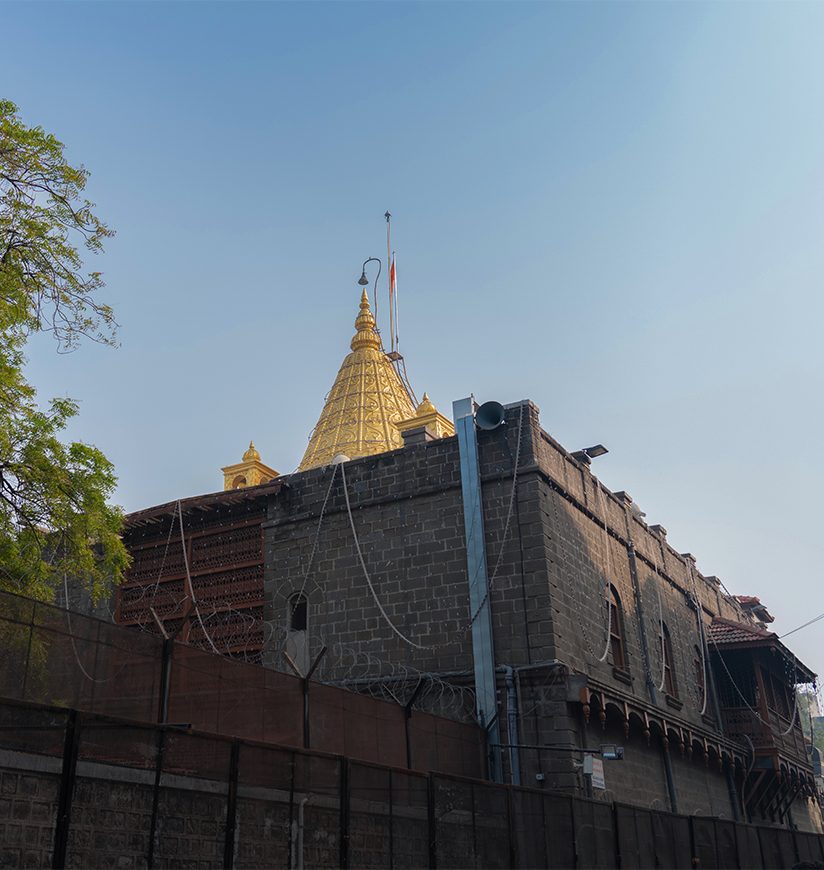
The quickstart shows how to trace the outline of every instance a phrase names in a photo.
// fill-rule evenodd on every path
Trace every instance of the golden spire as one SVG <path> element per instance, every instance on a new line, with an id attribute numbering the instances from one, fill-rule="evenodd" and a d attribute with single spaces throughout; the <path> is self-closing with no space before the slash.
<path id="1" fill-rule="evenodd" d="M 301 471 L 330 463 L 336 455 L 342 454 L 351 459 L 380 453 L 402 447 L 403 439 L 395 423 L 414 416 L 415 410 L 397 373 L 382 349 L 365 289 L 361 297 L 359 313 L 355 321 L 356 332 L 351 341 L 351 352 L 344 360 L 332 387 L 299 467 Z"/>

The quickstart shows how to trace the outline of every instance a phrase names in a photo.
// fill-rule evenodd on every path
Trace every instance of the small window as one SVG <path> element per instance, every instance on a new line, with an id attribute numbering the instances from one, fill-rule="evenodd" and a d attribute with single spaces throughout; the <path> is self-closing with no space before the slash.
<path id="1" fill-rule="evenodd" d="M 308 602 L 305 595 L 299 593 L 290 597 L 289 601 L 288 622 L 288 630 L 294 632 L 307 630 L 308 616 Z"/>
<path id="2" fill-rule="evenodd" d="M 661 622 L 661 638 L 663 655 L 664 675 L 664 687 L 667 694 L 673 698 L 677 698 L 677 686 L 674 668 L 674 663 L 672 645 L 669 631 L 665 623 Z"/>
<path id="3" fill-rule="evenodd" d="M 610 644 L 612 655 L 612 663 L 615 668 L 626 670 L 626 659 L 623 638 L 623 617 L 620 599 L 614 586 L 610 586 L 609 614 L 610 618 Z"/>

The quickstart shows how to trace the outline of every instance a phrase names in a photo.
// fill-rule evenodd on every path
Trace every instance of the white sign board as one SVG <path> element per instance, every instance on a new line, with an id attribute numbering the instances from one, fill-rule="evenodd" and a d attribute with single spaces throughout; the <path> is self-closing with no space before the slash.
<path id="1" fill-rule="evenodd" d="M 596 757 L 592 757 L 592 774 L 591 779 L 593 789 L 596 789 L 606 790 L 604 772 L 604 768 L 603 759 Z"/>

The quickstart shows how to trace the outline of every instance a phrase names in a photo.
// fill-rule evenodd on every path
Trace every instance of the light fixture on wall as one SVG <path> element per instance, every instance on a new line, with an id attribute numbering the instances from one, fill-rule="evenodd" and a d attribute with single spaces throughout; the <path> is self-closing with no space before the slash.
<path id="1" fill-rule="evenodd" d="M 591 464 L 592 459 L 604 455 L 610 451 L 602 444 L 596 444 L 596 445 L 577 451 L 571 453 L 572 458 L 587 465 Z"/>

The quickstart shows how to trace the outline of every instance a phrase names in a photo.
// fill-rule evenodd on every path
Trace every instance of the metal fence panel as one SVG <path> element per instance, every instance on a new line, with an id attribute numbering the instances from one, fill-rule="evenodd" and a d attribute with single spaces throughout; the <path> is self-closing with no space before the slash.
<path id="1" fill-rule="evenodd" d="M 675 815 L 657 811 L 650 811 L 652 823 L 656 858 L 656 866 L 684 870 L 693 867 L 690 831 L 690 823 L 688 817 Z"/>
<path id="2" fill-rule="evenodd" d="M 76 773 L 72 797 L 66 866 L 79 868 L 94 867 L 140 866 L 145 863 L 153 827 L 153 801 L 158 743 L 156 728 L 113 724 L 94 719 L 80 721 Z"/>
<path id="3" fill-rule="evenodd" d="M 158 801 L 158 818 L 155 853 L 156 861 L 163 866 L 195 865 L 201 870 L 224 867 L 224 851 L 226 832 L 226 818 L 231 742 L 171 730 L 166 735 Z"/>
<path id="4" fill-rule="evenodd" d="M 391 773 L 393 809 L 392 816 L 392 867 L 397 869 L 426 867 L 429 862 L 429 844 L 430 840 L 428 802 L 428 782 L 426 777 L 420 774 L 406 773 L 395 770 Z"/>
<path id="5" fill-rule="evenodd" d="M 821 850 L 819 844 L 819 838 L 812 834 L 796 831 L 794 835 L 799 861 L 804 862 L 812 862 L 821 861 Z"/>
<path id="6" fill-rule="evenodd" d="M 576 843 L 573 810 L 573 799 L 569 796 L 549 793 L 544 796 L 544 825 L 546 836 L 547 867 L 554 868 L 567 868 L 575 866 L 576 854 Z"/>
<path id="7" fill-rule="evenodd" d="M 757 829 L 765 868 L 785 868 L 790 867 L 796 862 L 795 851 L 791 832 L 775 828 L 759 827 Z"/>
<path id="8" fill-rule="evenodd" d="M 477 866 L 487 868 L 505 868 L 510 866 L 511 850 L 508 800 L 506 787 L 492 784 L 479 784 L 473 786 L 474 810 L 474 819 Z"/>
<path id="9" fill-rule="evenodd" d="M 739 857 L 740 867 L 745 868 L 763 868 L 763 864 L 757 829 L 753 826 L 741 823 L 735 823 L 735 829 L 737 848 Z"/>
<path id="10" fill-rule="evenodd" d="M 544 827 L 543 809 L 544 797 L 539 791 L 512 789 L 512 830 L 511 835 L 514 841 L 515 853 L 515 866 L 521 868 L 547 867 L 547 845 Z"/>
<path id="11" fill-rule="evenodd" d="M 580 868 L 603 868 L 607 870 L 616 866 L 615 839 L 611 804 L 576 798 L 573 801 L 573 814 L 575 830 L 575 841 L 577 860 L 576 866 Z"/>
<path id="12" fill-rule="evenodd" d="M 722 868 L 731 868 L 734 870 L 739 867 L 739 858 L 734 824 L 732 821 L 720 820 L 715 820 L 715 836 L 718 866 Z"/>
<path id="13" fill-rule="evenodd" d="M 617 826 L 617 834 L 621 868 L 643 868 L 656 866 L 655 855 L 655 840 L 651 813 L 645 809 L 619 804 L 615 804 L 615 822 Z"/>
<path id="14" fill-rule="evenodd" d="M 331 868 L 339 866 L 341 846 L 340 790 L 341 782 L 341 764 L 338 759 L 301 753 L 295 753 L 294 813 L 297 818 L 302 801 L 304 808 L 304 866 L 314 868 Z"/>
<path id="15" fill-rule="evenodd" d="M 435 835 L 437 862 L 438 867 L 449 868 L 473 868 L 478 866 L 473 791 L 474 785 L 469 782 L 433 775 Z"/>
<path id="16" fill-rule="evenodd" d="M 349 860 L 351 866 L 361 868 L 384 868 L 392 866 L 393 838 L 394 833 L 392 824 L 393 800 L 390 770 L 351 762 L 349 772 Z"/>
<path id="17" fill-rule="evenodd" d="M 3 867 L 51 866 L 61 780 L 61 772 L 68 713 L 34 709 L 10 704 L 0 704 L 0 766 L 2 770 L 2 819 L 0 823 Z"/>
<path id="18" fill-rule="evenodd" d="M 251 870 L 262 867 L 292 867 L 292 857 L 298 845 L 298 821 L 295 817 L 292 797 L 294 788 L 294 752 L 242 743 L 239 750 L 236 825 L 236 834 L 234 848 L 234 867 L 240 870 Z"/>
<path id="19" fill-rule="evenodd" d="M 702 868 L 719 868 L 717 853 L 715 831 L 713 820 L 694 816 L 690 818 L 693 835 L 694 858 L 698 861 L 698 865 Z"/>

